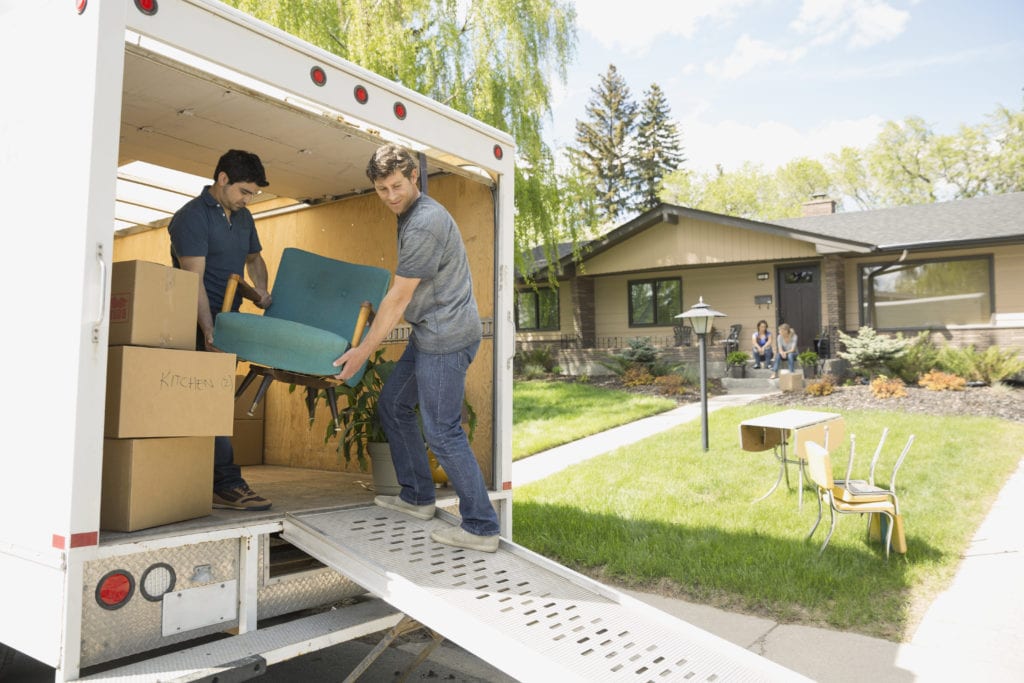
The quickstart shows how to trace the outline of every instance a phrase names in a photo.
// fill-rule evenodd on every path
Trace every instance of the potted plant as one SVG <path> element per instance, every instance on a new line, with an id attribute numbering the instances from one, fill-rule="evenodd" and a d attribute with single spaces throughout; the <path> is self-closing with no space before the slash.
<path id="1" fill-rule="evenodd" d="M 735 350 L 729 353 L 726 358 L 726 362 L 729 369 L 730 376 L 734 378 L 743 378 L 745 375 L 745 367 L 751 358 L 750 354 L 744 351 Z"/>
<path id="2" fill-rule="evenodd" d="M 804 378 L 817 378 L 818 370 L 819 355 L 815 351 L 807 350 L 798 354 L 797 358 L 803 370 Z"/>
<path id="3" fill-rule="evenodd" d="M 337 434 L 339 438 L 338 451 L 344 455 L 346 463 L 356 460 L 361 471 L 365 471 L 370 463 L 376 492 L 386 495 L 396 494 L 400 489 L 395 473 L 386 434 L 377 413 L 380 394 L 386 380 L 396 365 L 396 361 L 383 359 L 384 349 L 379 347 L 368 360 L 363 376 L 354 387 L 343 383 L 336 388 L 337 395 L 345 397 L 347 405 L 339 411 L 340 430 L 336 431 L 333 422 L 328 424 L 325 442 Z M 477 425 L 477 416 L 471 404 L 464 399 L 463 422 L 471 442 Z M 435 482 L 446 483 L 447 477 L 430 453 L 432 461 L 430 465 L 434 475 Z"/>

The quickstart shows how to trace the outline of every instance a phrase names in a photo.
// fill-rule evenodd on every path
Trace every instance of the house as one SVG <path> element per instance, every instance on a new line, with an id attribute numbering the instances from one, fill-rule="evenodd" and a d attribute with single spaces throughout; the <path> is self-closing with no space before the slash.
<path id="1" fill-rule="evenodd" d="M 823 350 L 835 349 L 837 329 L 851 334 L 864 324 L 883 332 L 914 336 L 926 330 L 937 345 L 1024 347 L 1024 280 L 1018 270 L 1024 262 L 1024 192 L 963 200 L 868 211 L 835 213 L 835 201 L 819 198 L 805 204 L 803 217 L 760 222 L 668 204 L 659 205 L 584 246 L 579 261 L 564 248 L 556 265 L 557 289 L 546 282 L 548 263 L 539 262 L 535 287 L 518 278 L 517 311 L 517 347 L 547 346 L 559 350 L 559 364 L 570 373 L 596 371 L 592 359 L 641 336 L 685 359 L 693 355 L 676 317 L 700 299 L 728 317 L 716 320 L 715 344 L 721 340 L 731 325 L 740 325 L 740 345 L 745 350 L 758 321 L 766 320 L 772 330 L 785 321 L 797 329 L 801 351 L 827 339 Z"/>

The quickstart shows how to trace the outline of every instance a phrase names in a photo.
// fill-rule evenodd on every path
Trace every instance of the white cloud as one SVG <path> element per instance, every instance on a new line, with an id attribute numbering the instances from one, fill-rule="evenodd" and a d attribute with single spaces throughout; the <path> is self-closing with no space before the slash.
<path id="1" fill-rule="evenodd" d="M 709 63 L 704 70 L 710 75 L 731 79 L 737 78 L 755 69 L 760 66 L 774 62 L 793 62 L 803 57 L 806 51 L 802 48 L 787 50 L 775 47 L 765 42 L 753 39 L 745 33 L 738 40 L 731 53 L 720 63 Z"/>
<path id="2" fill-rule="evenodd" d="M 897 9 L 883 0 L 803 0 L 799 16 L 790 26 L 799 33 L 813 35 L 812 44 L 818 45 L 832 43 L 845 38 L 849 46 L 855 48 L 869 47 L 875 44 L 892 40 L 903 32 L 910 17 L 910 12 Z"/>
<path id="3" fill-rule="evenodd" d="M 679 121 L 688 168 L 701 172 L 711 172 L 719 164 L 727 171 L 735 170 L 747 162 L 762 165 L 767 172 L 802 156 L 824 161 L 827 153 L 839 151 L 844 146 L 863 148 L 873 143 L 884 121 L 880 116 L 870 116 L 860 119 L 829 121 L 808 130 L 801 130 L 777 121 L 767 121 L 753 125 L 742 124 L 734 121 L 708 122 L 696 117 Z"/>
<path id="4" fill-rule="evenodd" d="M 575 0 L 577 23 L 580 29 L 590 33 L 606 48 L 617 49 L 629 54 L 642 54 L 654 40 L 664 35 L 692 38 L 698 24 L 704 20 L 732 17 L 739 8 L 756 3 L 761 0 L 715 0 L 711 2 L 698 2 L 674 0 L 634 0 L 624 5 L 620 0 Z"/>

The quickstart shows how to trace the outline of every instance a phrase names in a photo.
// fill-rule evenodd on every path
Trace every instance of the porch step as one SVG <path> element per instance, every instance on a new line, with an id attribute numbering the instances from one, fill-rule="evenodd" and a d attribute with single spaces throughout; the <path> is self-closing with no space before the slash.
<path id="1" fill-rule="evenodd" d="M 728 377 L 723 377 L 721 380 L 722 386 L 731 394 L 764 394 L 778 391 L 778 380 L 768 379 L 770 371 L 765 373 L 763 377 L 753 377 L 749 376 L 741 379 Z"/>

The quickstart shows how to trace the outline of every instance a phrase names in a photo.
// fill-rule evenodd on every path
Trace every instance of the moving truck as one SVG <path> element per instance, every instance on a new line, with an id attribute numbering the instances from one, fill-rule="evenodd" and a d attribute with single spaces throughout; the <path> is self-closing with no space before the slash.
<path id="1" fill-rule="evenodd" d="M 3 213 L 4 381 L 0 510 L 0 671 L 16 651 L 56 668 L 56 680 L 245 680 L 281 660 L 417 620 L 522 680 L 596 680 L 620 677 L 684 678 L 685 670 L 785 679 L 789 672 L 534 554 L 511 542 L 511 461 L 513 140 L 505 134 L 212 0 L 0 0 L 3 107 L 0 111 L 0 177 L 12 200 Z M 111 337 L 112 322 L 127 311 L 113 284 L 119 273 L 171 268 L 166 224 L 171 214 L 199 191 L 223 152 L 234 147 L 259 153 L 271 183 L 250 207 L 256 218 L 272 283 L 283 250 L 294 246 L 329 257 L 394 269 L 395 219 L 378 201 L 363 171 L 372 152 L 384 142 L 399 142 L 418 153 L 426 191 L 450 209 L 460 227 L 469 255 L 485 338 L 469 374 L 467 395 L 478 417 L 473 444 L 501 522 L 502 547 L 488 556 L 430 544 L 429 525 L 374 507 L 367 474 L 348 465 L 324 434 L 326 409 L 310 425 L 305 402 L 280 381 L 270 387 L 255 432 L 248 411 L 234 412 L 235 436 L 262 442 L 243 475 L 275 504 L 265 513 L 206 509 L 154 526 L 143 513 L 175 506 L 186 490 L 184 477 L 204 477 L 187 454 L 207 452 L 208 434 L 161 449 L 159 439 L 124 440 L 109 430 L 116 375 L 128 383 L 151 371 L 160 343 L 125 344 Z M 184 376 L 234 376 L 233 358 L 215 369 L 193 364 L 215 362 L 214 355 L 180 350 Z M 100 511 L 125 494 L 143 508 L 139 518 L 108 525 Z M 115 463 L 143 463 L 147 456 L 160 467 L 151 479 L 107 476 Z M 146 418 L 168 428 L 180 416 L 173 404 L 155 403 Z M 440 523 L 455 522 L 453 492 L 439 488 Z M 386 346 L 390 358 L 401 352 L 407 328 L 399 327 Z M 616 651 L 595 656 L 593 643 L 617 639 Z M 551 622 L 537 628 L 538 609 Z M 235 386 L 226 388 L 230 414 Z M 598 606 L 602 615 L 580 619 Z"/>

